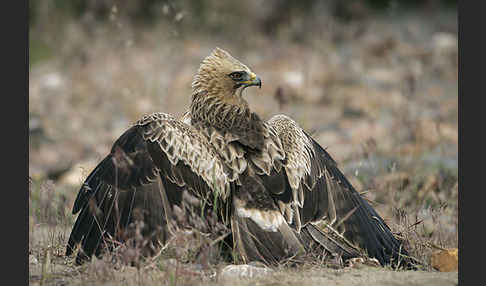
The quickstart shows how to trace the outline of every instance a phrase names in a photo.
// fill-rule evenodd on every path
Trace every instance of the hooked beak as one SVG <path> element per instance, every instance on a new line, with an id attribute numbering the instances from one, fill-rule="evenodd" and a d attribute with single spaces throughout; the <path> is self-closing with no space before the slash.
<path id="1" fill-rule="evenodd" d="M 250 86 L 259 86 L 257 87 L 261 88 L 262 83 L 260 78 L 255 74 L 252 72 L 248 75 L 250 76 L 248 80 L 240 81 L 239 83 L 243 88 L 243 89 Z"/>
<path id="2" fill-rule="evenodd" d="M 260 78 L 258 77 L 256 77 L 255 81 L 254 79 L 254 84 L 252 85 L 255 85 L 259 87 L 261 90 L 261 87 L 262 83 Z"/>

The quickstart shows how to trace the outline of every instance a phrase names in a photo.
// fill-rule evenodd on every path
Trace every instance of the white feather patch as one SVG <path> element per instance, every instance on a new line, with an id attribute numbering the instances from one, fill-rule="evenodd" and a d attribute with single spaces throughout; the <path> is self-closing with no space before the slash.
<path id="1" fill-rule="evenodd" d="M 247 209 L 243 207 L 238 207 L 236 208 L 238 216 L 245 218 L 249 218 L 253 220 L 259 227 L 266 231 L 276 232 L 277 230 L 284 221 L 282 214 L 276 211 L 264 211 L 256 209 Z"/>

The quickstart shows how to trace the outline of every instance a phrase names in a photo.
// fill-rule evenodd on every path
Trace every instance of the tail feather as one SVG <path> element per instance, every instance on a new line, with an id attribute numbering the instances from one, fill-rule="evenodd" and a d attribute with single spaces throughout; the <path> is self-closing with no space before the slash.
<path id="1" fill-rule="evenodd" d="M 231 217 L 231 225 L 233 237 L 233 244 L 241 257 L 245 263 L 252 261 L 260 261 L 270 265 L 275 264 L 304 253 L 305 249 L 301 242 L 297 236 L 295 231 L 289 227 L 285 221 L 278 227 L 276 231 L 272 231 L 264 230 L 250 218 L 242 217 L 236 214 Z"/>

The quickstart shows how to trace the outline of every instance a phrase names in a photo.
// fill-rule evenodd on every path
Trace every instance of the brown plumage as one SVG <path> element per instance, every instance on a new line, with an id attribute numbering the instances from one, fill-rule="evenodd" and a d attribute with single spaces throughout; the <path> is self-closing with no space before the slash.
<path id="1" fill-rule="evenodd" d="M 68 242 L 67 255 L 72 254 L 77 245 L 82 244 L 77 259 L 78 264 L 110 247 L 106 242 L 107 238 L 126 240 L 129 227 L 136 221 L 144 221 L 143 235 L 150 238 L 152 247 L 165 243 L 171 234 L 170 225 L 174 223 L 174 213 L 198 202 L 202 216 L 191 226 L 213 232 L 217 223 L 231 230 L 230 244 L 239 254 L 243 262 L 256 260 L 271 264 L 305 253 L 323 251 L 333 256 L 348 258 L 366 254 L 377 259 L 382 265 L 409 262 L 400 255 L 406 253 L 385 223 L 372 207 L 362 198 L 339 170 L 335 162 L 327 152 L 291 119 L 283 115 L 276 115 L 266 122 L 251 111 L 241 92 L 248 86 L 261 86 L 261 81 L 249 68 L 217 47 L 201 64 L 192 84 L 193 89 L 191 106 L 180 120 L 164 113 L 146 115 L 125 132 L 114 144 L 110 153 L 89 175 L 79 192 L 73 208 L 74 214 L 80 211 Z M 321 229 L 314 224 L 324 222 L 326 227 Z M 209 212 L 218 216 L 209 219 Z M 134 216 L 134 209 L 140 215 Z"/>

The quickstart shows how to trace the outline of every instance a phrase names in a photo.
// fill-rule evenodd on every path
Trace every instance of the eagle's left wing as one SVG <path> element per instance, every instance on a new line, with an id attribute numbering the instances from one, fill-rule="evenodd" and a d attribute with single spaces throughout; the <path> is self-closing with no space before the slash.
<path id="1" fill-rule="evenodd" d="M 80 244 L 80 250 L 77 255 L 76 262 L 81 264 L 94 254 L 98 255 L 107 248 L 109 239 L 123 241 L 135 235 L 129 233 L 136 224 L 143 225 L 141 231 L 144 238 L 150 238 L 153 244 L 166 241 L 168 225 L 172 219 L 169 214 L 175 205 L 181 207 L 184 199 L 183 193 L 188 192 L 202 202 L 213 203 L 217 198 L 222 200 L 229 194 L 230 182 L 223 169 L 223 164 L 204 136 L 191 126 L 164 113 L 155 113 L 143 117 L 120 136 L 113 145 L 111 151 L 95 168 L 86 179 L 79 191 L 73 207 L 73 214 L 80 212 L 72 229 L 67 245 L 66 254 L 71 255 Z"/>

